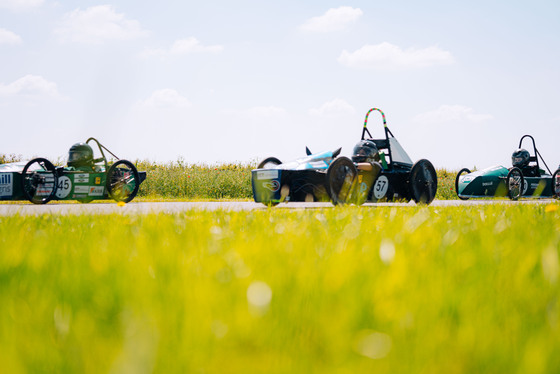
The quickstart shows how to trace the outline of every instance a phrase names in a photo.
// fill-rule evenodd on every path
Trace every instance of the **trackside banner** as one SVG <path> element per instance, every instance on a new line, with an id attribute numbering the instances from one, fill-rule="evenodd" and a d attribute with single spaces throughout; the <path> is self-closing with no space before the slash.
<path id="1" fill-rule="evenodd" d="M 11 197 L 13 194 L 13 178 L 12 173 L 1 173 L 0 176 L 0 197 Z"/>

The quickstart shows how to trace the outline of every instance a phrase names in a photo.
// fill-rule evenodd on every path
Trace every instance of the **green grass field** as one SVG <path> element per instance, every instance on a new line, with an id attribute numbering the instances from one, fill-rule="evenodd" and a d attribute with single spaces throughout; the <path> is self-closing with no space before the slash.
<path id="1" fill-rule="evenodd" d="M 547 205 L 524 204 L 450 207 L 340 207 L 304 210 L 267 209 L 249 212 L 191 211 L 182 214 L 62 216 L 0 217 L 0 361 L 4 373 L 502 373 L 554 373 L 560 371 L 560 294 L 559 284 L 560 212 L 558 203 Z"/>

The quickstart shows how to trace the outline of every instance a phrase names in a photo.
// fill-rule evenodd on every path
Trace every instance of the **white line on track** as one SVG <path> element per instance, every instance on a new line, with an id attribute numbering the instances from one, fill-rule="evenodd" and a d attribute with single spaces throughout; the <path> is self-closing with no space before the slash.
<path id="1" fill-rule="evenodd" d="M 36 215 L 51 214 L 70 215 L 93 214 L 111 214 L 115 213 L 128 214 L 173 213 L 178 213 L 191 210 L 223 210 L 238 211 L 263 210 L 269 208 L 262 204 L 248 201 L 227 202 L 132 202 L 120 207 L 115 202 L 84 204 L 67 204 L 63 203 L 40 205 L 35 205 L 28 203 L 22 203 L 16 204 L 12 203 L 4 204 L 0 203 L 0 216 L 23 215 Z M 429 207 L 452 206 L 470 206 L 494 204 L 512 205 L 521 204 L 548 204 L 558 201 L 553 199 L 523 199 L 519 201 L 501 200 L 481 200 L 464 201 L 458 200 L 434 200 Z M 313 203 L 293 202 L 291 203 L 282 203 L 271 209 L 302 209 L 333 208 L 332 203 Z M 415 206 L 414 202 L 408 203 L 367 203 L 361 206 L 365 208 L 378 207 L 398 207 Z"/>

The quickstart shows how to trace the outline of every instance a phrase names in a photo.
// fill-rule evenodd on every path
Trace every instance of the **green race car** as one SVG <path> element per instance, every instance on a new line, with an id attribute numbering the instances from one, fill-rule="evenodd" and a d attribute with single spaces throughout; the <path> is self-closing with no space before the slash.
<path id="1" fill-rule="evenodd" d="M 146 178 L 146 172 L 139 172 L 131 162 L 126 160 L 121 160 L 94 138 L 90 138 L 84 143 L 76 143 L 70 148 L 66 167 L 56 167 L 48 160 L 44 158 L 36 158 L 26 162 L 0 164 L 0 200 L 28 200 L 36 204 L 44 204 L 52 200 L 77 200 L 83 203 L 88 203 L 92 201 L 111 198 L 120 202 L 130 202 L 136 195 L 140 185 Z M 94 159 L 94 153 L 90 143 L 95 143 L 98 147 L 101 157 Z M 110 165 L 105 155 L 104 150 L 118 160 Z"/>
<path id="2" fill-rule="evenodd" d="M 523 135 L 520 140 L 518 148 L 512 155 L 512 167 L 496 166 L 473 172 L 465 168 L 459 171 L 456 177 L 455 186 L 458 197 L 463 200 L 471 198 L 498 197 L 508 197 L 514 201 L 521 197 L 542 198 L 560 197 L 560 167 L 552 173 L 536 147 L 534 138 L 529 135 Z M 524 139 L 532 140 L 533 155 L 522 146 Z M 540 161 L 546 169 L 542 169 Z"/>

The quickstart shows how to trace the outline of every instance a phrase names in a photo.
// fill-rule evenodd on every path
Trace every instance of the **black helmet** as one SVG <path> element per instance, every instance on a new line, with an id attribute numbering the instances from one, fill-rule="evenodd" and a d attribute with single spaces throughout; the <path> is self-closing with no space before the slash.
<path id="1" fill-rule="evenodd" d="M 529 164 L 530 156 L 529 152 L 526 150 L 521 148 L 517 150 L 512 154 L 512 165 L 515 167 L 522 168 L 528 165 Z"/>
<path id="2" fill-rule="evenodd" d="M 68 166 L 73 167 L 90 166 L 93 161 L 93 152 L 92 147 L 85 143 L 76 143 L 71 147 L 69 151 L 68 162 L 67 161 Z"/>
<path id="3" fill-rule="evenodd" d="M 369 140 L 361 140 L 354 148 L 352 158 L 352 162 L 373 162 L 379 160 L 378 148 L 373 141 Z"/>

